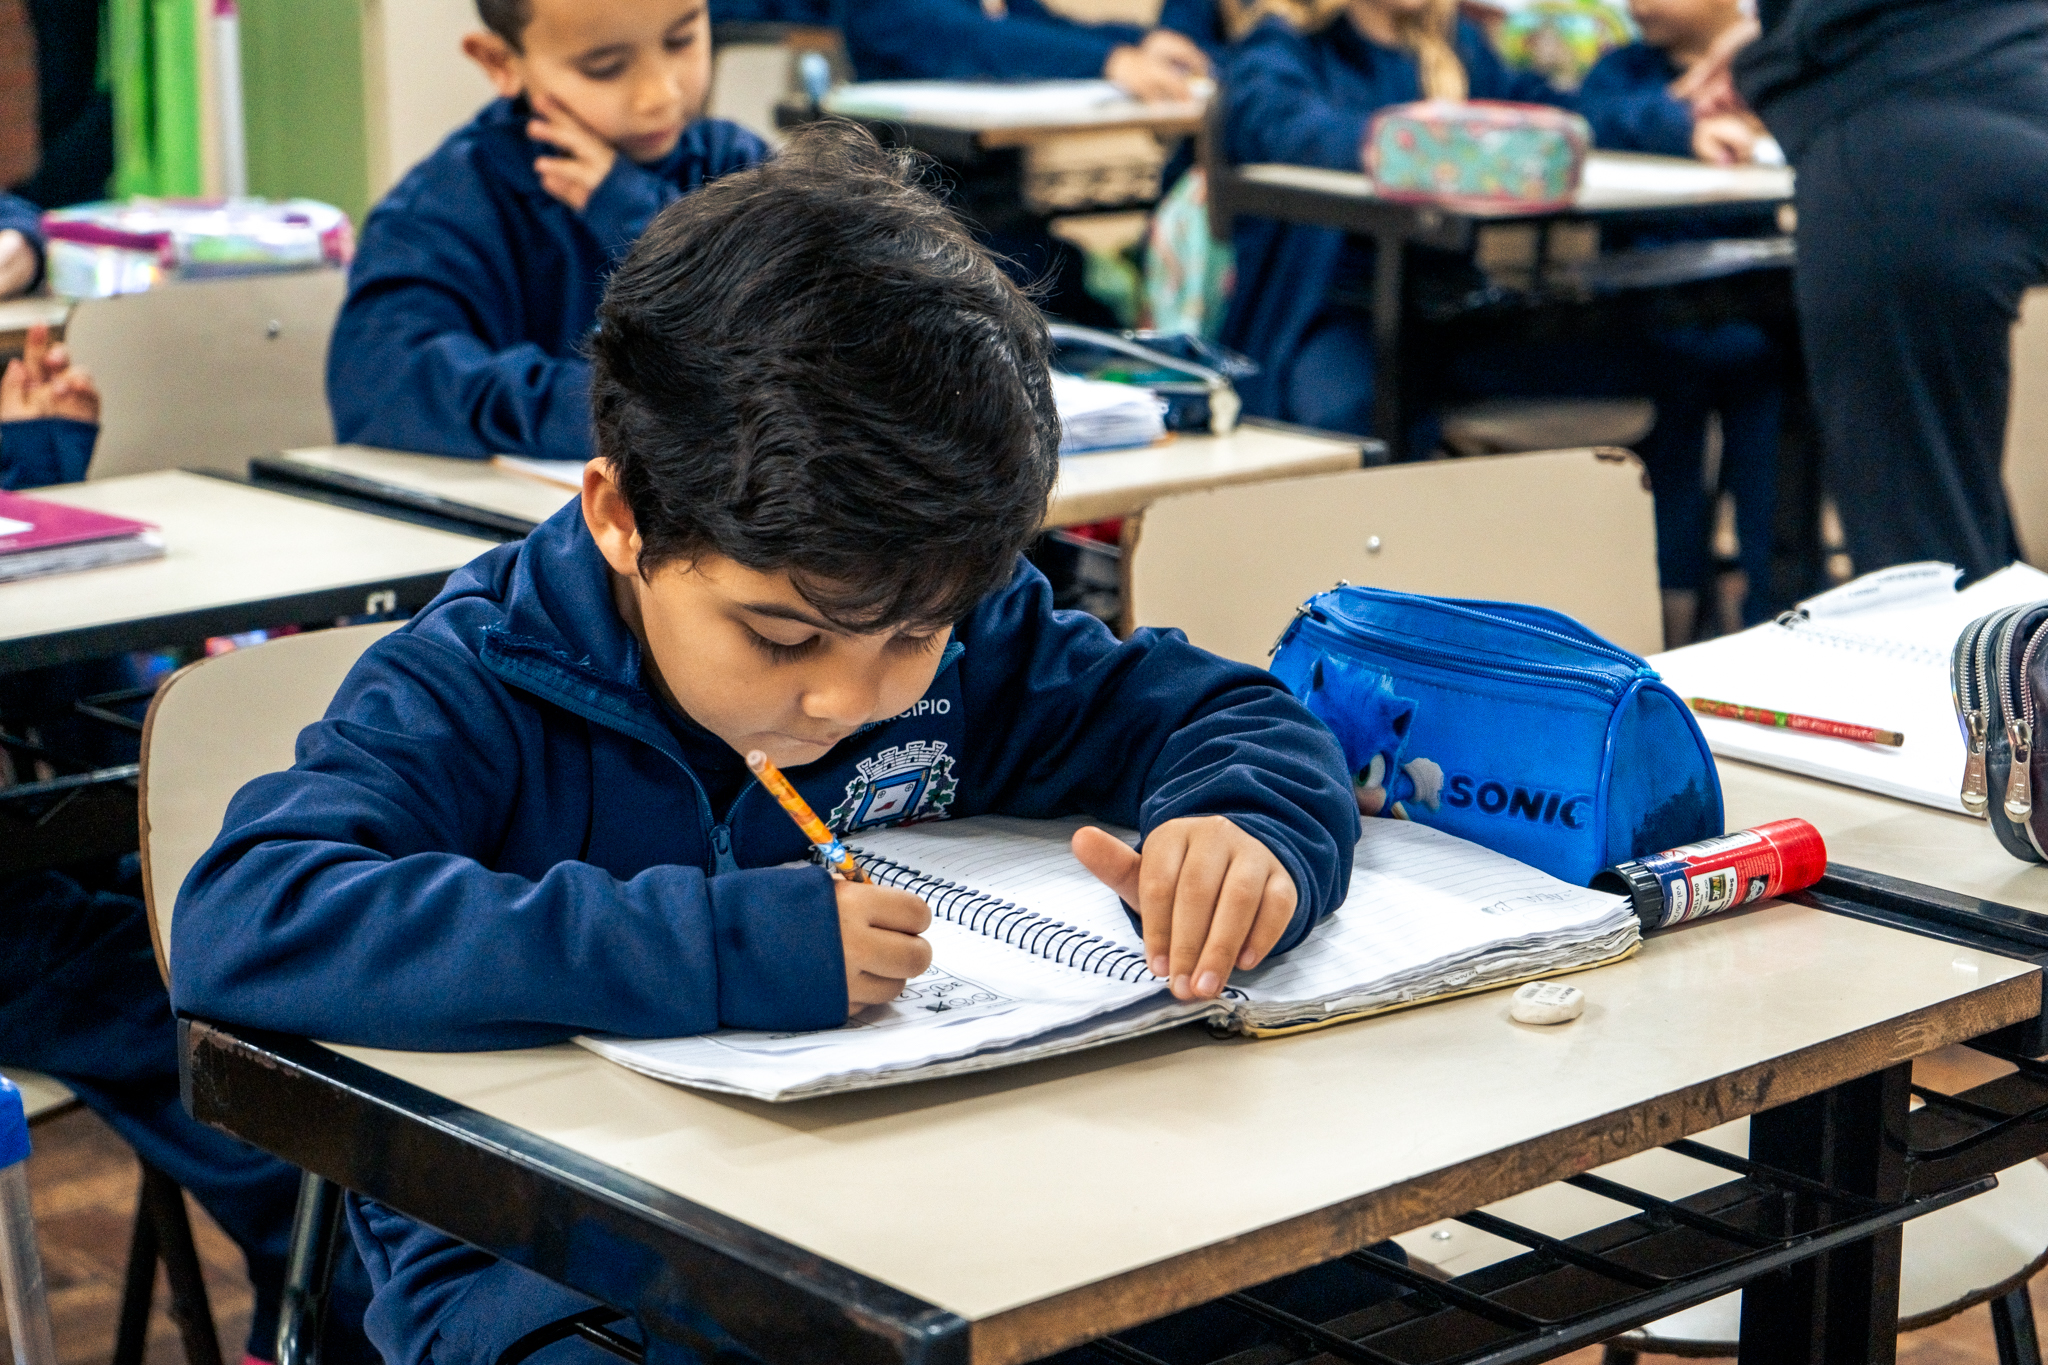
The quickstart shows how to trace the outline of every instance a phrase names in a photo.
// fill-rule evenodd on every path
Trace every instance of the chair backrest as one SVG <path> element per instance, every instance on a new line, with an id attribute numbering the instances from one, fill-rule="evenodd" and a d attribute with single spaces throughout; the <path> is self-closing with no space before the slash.
<path id="1" fill-rule="evenodd" d="M 334 434 L 323 387 L 327 347 L 347 284 L 340 270 L 316 270 L 169 285 L 143 293 L 80 301 L 69 317 L 65 337 L 75 359 L 93 373 L 103 396 L 101 430 L 88 477 L 95 479 L 175 468 L 203 468 L 244 475 L 249 458 L 297 446 L 331 444 Z"/>
<path id="2" fill-rule="evenodd" d="M 2026 560 L 2034 566 L 2048 568 L 2048 288 L 2036 288 L 2023 295 L 2020 317 L 2012 332 L 2011 401 L 2006 440 L 2004 474 L 2018 537 Z"/>
<path id="3" fill-rule="evenodd" d="M 150 705 L 142 738 L 139 783 L 140 839 L 144 894 L 159 967 L 169 981 L 168 946 L 177 893 L 186 875 L 218 835 L 228 802 L 250 779 L 292 766 L 298 732 L 321 716 L 350 668 L 372 642 L 396 628 L 398 623 L 379 623 L 294 635 L 196 662 L 164 679 Z"/>
<path id="4" fill-rule="evenodd" d="M 1148 507 L 1137 530 L 1126 534 L 1126 622 L 1133 626 L 1180 626 L 1194 643 L 1228 657 L 1264 666 L 1271 646 L 1302 600 L 1340 581 L 1446 596 L 1527 602 L 1561 610 L 1617 644 L 1645 654 L 1662 648 L 1652 506 L 1641 466 L 1633 456 L 1619 450 L 1583 449 L 1406 464 L 1209 490 L 1164 498 Z"/>

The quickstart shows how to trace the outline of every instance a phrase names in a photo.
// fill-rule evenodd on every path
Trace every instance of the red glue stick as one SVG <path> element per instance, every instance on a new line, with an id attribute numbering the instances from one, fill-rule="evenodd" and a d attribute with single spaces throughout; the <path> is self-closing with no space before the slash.
<path id="1" fill-rule="evenodd" d="M 1825 872 L 1827 856 L 1823 838 L 1810 823 L 1797 818 L 1780 820 L 1616 865 L 1593 879 L 1593 888 L 1628 895 L 1645 931 L 1659 929 L 1774 896 L 1789 894 L 1814 884 Z"/>

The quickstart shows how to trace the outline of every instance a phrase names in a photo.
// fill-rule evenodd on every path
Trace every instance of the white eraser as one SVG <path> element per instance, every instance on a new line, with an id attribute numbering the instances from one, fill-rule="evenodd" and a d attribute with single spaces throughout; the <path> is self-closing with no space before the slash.
<path id="1" fill-rule="evenodd" d="M 1516 1021 L 1531 1024 L 1545 1025 L 1569 1022 L 1581 1016 L 1585 1006 L 1585 994 L 1575 987 L 1557 982 L 1530 982 L 1520 987 L 1512 997 L 1510 1016 Z"/>

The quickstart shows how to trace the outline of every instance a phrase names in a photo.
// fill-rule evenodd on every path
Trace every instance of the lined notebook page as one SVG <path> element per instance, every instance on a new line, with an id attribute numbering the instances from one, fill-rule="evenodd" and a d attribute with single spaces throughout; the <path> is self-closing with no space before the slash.
<path id="1" fill-rule="evenodd" d="M 1294 951 L 1234 980 L 1254 1007 L 1320 1006 L 1330 1010 L 1346 1009 L 1591 961 L 1623 951 L 1636 939 L 1637 921 L 1622 897 L 1575 886 L 1496 852 L 1407 821 L 1371 819 L 1357 847 L 1351 888 L 1345 903 Z"/>
<path id="2" fill-rule="evenodd" d="M 854 834 L 845 841 L 858 850 L 870 850 L 924 872 L 1008 900 L 1134 951 L 1142 950 L 1142 939 L 1117 896 L 1085 869 L 1070 851 L 1073 832 L 1092 821 L 1077 817 L 1041 821 L 983 815 L 968 821 L 948 821 Z M 1099 825 L 1129 844 L 1137 841 L 1133 830 Z"/>
<path id="3" fill-rule="evenodd" d="M 1944 579 L 1931 591 L 1902 596 L 1874 595 L 1866 608 L 1830 609 L 1831 593 L 1813 601 L 1812 618 L 1789 626 L 1769 623 L 1726 637 L 1652 657 L 1648 661 L 1682 697 L 1697 696 L 1899 731 L 1906 742 L 1894 749 L 1711 717 L 1698 717 L 1713 753 L 1819 778 L 1959 813 L 1965 748 L 1953 705 L 1949 667 L 1953 645 L 1967 623 L 2000 607 L 2048 598 L 2048 574 L 2016 564 L 1957 594 Z M 1854 590 L 1884 577 L 1875 573 L 1846 587 Z"/>

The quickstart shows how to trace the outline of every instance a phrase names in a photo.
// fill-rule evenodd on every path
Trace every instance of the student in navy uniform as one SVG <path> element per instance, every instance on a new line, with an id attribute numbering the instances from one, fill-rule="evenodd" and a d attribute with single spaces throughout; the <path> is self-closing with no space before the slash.
<path id="1" fill-rule="evenodd" d="M 2012 562 L 2019 550 L 2001 475 L 2010 387 L 2010 332 L 2023 291 L 2048 277 L 2048 6 L 2037 0 L 1760 0 L 1761 37 L 1735 61 L 1734 80 L 1799 171 L 1797 309 L 1829 482 L 1858 571 L 1929 559 L 1953 562 L 1974 579 Z M 1728 58 L 1756 29 L 1739 31 L 1688 79 L 1687 96 L 1708 108 L 1732 99 Z"/>
<path id="2" fill-rule="evenodd" d="M 919 774 L 915 798 L 871 822 L 1079 812 L 1144 830 L 1143 856 L 1096 829 L 1076 836 L 1076 854 L 1141 914 L 1149 961 L 1180 998 L 1216 997 L 1232 973 L 1297 944 L 1342 898 L 1360 825 L 1335 739 L 1267 673 L 1195 650 L 1178 632 L 1141 631 L 1122 643 L 1090 616 L 1053 610 L 1047 583 L 1019 553 L 1037 533 L 1057 464 L 1058 426 L 1041 315 L 918 180 L 917 167 L 843 124 L 800 132 L 776 161 L 721 181 L 665 211 L 612 277 L 593 344 L 596 445 L 579 503 L 455 574 L 436 601 L 364 654 L 321 721 L 302 734 L 296 767 L 247 785 L 182 890 L 172 947 L 177 1005 L 205 1016 L 344 1041 L 418 1049 L 519 1048 L 593 1031 L 652 1038 L 721 1028 L 826 1029 L 895 993 L 929 963 L 927 906 L 908 894 L 783 865 L 807 854 L 801 833 L 744 769 L 743 751 L 764 749 L 838 829 L 854 828 L 875 768 Z M 512 1339 L 589 1301 L 357 1198 L 349 1221 L 378 1288 L 367 1322 L 389 1365 L 487 1365 Z M 657 1341 L 651 1359 L 685 1358 Z"/>
<path id="3" fill-rule="evenodd" d="M 710 83 L 709 20 L 705 0 L 620 0 L 600 6 L 572 0 L 478 0 L 487 31 L 468 36 L 463 46 L 502 94 L 396 185 L 367 220 L 330 352 L 327 391 L 339 440 L 475 458 L 503 452 L 563 460 L 589 457 L 588 364 L 581 356 L 606 276 L 661 207 L 723 173 L 755 164 L 768 153 L 762 141 L 735 124 L 701 118 Z"/>
<path id="4" fill-rule="evenodd" d="M 1227 154 L 1234 162 L 1281 162 L 1356 171 L 1361 165 L 1361 145 L 1372 115 L 1387 105 L 1427 98 L 1481 98 L 1558 104 L 1567 102 L 1538 75 L 1508 70 L 1476 27 L 1457 16 L 1452 0 L 1289 0 L 1272 8 L 1229 55 L 1225 74 Z M 1337 305 L 1330 295 L 1343 284 L 1369 285 L 1373 247 L 1337 231 L 1240 216 L 1235 233 L 1236 283 L 1221 340 L 1260 363 L 1260 373 L 1239 385 L 1248 412 L 1335 430 L 1371 431 L 1373 362 L 1369 320 L 1357 309 Z"/>
<path id="5" fill-rule="evenodd" d="M 1721 423 L 1720 483 L 1734 496 L 1741 561 L 1748 586 L 1742 609 L 1745 623 L 1754 624 L 1785 604 L 1772 580 L 1780 421 L 1783 407 L 1781 359 L 1770 338 L 1753 322 L 1731 321 L 1658 333 L 1649 339 L 1659 386 L 1658 437 L 1641 448 L 1655 495 L 1660 585 L 1663 589 L 1666 643 L 1674 646 L 1692 639 L 1712 560 L 1710 546 L 1715 510 L 1704 483 L 1707 416 L 1718 412 Z M 1631 0 L 1630 9 L 1642 39 L 1604 55 L 1586 75 L 1577 104 L 1602 149 L 1662 154 L 1730 164 L 1753 161 L 1764 128 L 1754 116 L 1738 110 L 1698 117 L 1689 103 L 1671 94 L 1671 87 L 1744 19 L 1740 0 Z M 1674 240 L 1776 230 L 1768 215 L 1753 224 L 1714 220 L 1662 225 L 1628 244 L 1645 248 Z"/>

